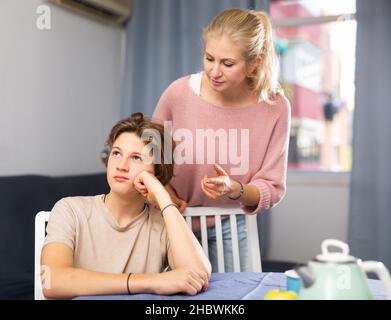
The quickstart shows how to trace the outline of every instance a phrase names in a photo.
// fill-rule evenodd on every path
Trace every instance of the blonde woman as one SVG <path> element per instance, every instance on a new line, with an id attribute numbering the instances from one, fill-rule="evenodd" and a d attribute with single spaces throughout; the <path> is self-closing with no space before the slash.
<path id="1" fill-rule="evenodd" d="M 118 122 L 112 129 L 107 142 L 111 151 L 106 162 L 107 170 L 107 180 L 111 190 L 108 194 L 85 197 L 73 197 L 65 198 L 57 202 L 51 213 L 41 259 L 44 294 L 47 298 L 70 298 L 83 295 L 152 293 L 164 295 L 179 293 L 194 295 L 207 288 L 211 269 L 210 264 L 199 243 L 168 194 L 164 186 L 172 177 L 173 165 L 160 162 L 164 154 L 164 134 L 163 127 L 150 121 L 138 113 Z M 168 267 L 172 270 L 166 272 L 162 271 Z M 150 201 L 155 205 L 147 205 Z"/>
<path id="2" fill-rule="evenodd" d="M 204 42 L 203 71 L 174 81 L 163 93 L 157 105 L 153 118 L 161 123 L 171 121 L 174 138 L 178 145 L 173 179 L 167 188 L 182 212 L 186 206 L 195 206 L 240 207 L 250 214 L 256 214 L 274 206 L 284 197 L 286 185 L 287 158 L 290 122 L 290 105 L 278 83 L 278 61 L 273 47 L 271 23 L 266 13 L 233 8 L 225 10 L 216 16 L 204 30 L 203 35 Z M 241 270 L 248 270 L 245 219 L 240 215 L 238 222 Z M 233 271 L 230 225 L 229 220 L 224 220 L 223 226 L 225 265 L 225 271 Z M 210 258 L 214 272 L 217 265 L 215 243 L 213 239 L 215 235 L 214 219 L 208 221 L 210 244 Z M 195 225 L 194 231 L 199 230 L 199 226 Z"/>

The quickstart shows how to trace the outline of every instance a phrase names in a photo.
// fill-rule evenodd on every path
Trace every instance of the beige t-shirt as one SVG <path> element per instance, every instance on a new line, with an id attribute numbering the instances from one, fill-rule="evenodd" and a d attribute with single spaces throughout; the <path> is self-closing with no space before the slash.
<path id="1" fill-rule="evenodd" d="M 64 198 L 57 202 L 52 210 L 47 227 L 47 234 L 44 245 L 55 242 L 64 244 L 70 247 L 74 253 L 74 267 L 102 272 L 117 273 L 133 272 L 138 273 L 155 273 L 162 272 L 167 265 L 167 255 L 169 248 L 169 243 L 164 221 L 159 211 L 148 206 L 125 227 L 120 227 L 115 219 L 103 201 L 103 195 L 86 197 L 72 197 Z"/>

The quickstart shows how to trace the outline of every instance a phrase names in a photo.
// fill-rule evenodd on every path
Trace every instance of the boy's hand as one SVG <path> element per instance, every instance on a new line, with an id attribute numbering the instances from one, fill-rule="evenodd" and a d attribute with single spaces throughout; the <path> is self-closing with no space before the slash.
<path id="1" fill-rule="evenodd" d="M 145 198 L 152 204 L 157 204 L 161 208 L 172 202 L 168 193 L 164 187 L 156 177 L 152 174 L 146 171 L 141 171 L 136 177 L 134 181 L 134 185 L 136 190 Z"/>

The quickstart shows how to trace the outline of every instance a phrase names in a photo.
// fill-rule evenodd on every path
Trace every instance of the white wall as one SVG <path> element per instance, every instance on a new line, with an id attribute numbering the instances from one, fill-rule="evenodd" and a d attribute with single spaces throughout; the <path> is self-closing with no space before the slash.
<path id="1" fill-rule="evenodd" d="M 39 0 L 0 0 L 0 7 L 0 175 L 33 174 L 67 175 L 100 172 L 104 169 L 99 159 L 99 154 L 109 130 L 119 118 L 120 111 L 121 57 L 123 30 L 102 24 Z M 36 10 L 40 4 L 48 4 L 51 9 L 51 30 L 39 30 L 36 26 L 37 15 Z"/>
<path id="2" fill-rule="evenodd" d="M 320 252 L 320 243 L 327 238 L 334 238 L 347 242 L 349 199 L 349 173 L 307 173 L 289 172 L 287 180 L 287 191 L 285 199 L 270 211 L 268 231 L 268 245 L 266 259 L 278 261 L 306 262 Z"/>

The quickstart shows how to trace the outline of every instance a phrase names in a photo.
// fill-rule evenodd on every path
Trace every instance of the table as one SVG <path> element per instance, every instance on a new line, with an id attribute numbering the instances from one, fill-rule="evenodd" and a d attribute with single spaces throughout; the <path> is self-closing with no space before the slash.
<path id="1" fill-rule="evenodd" d="M 180 295 L 181 294 L 168 296 L 151 294 L 117 295 L 83 296 L 75 298 L 77 300 L 263 300 L 264 295 L 271 290 L 275 289 L 286 290 L 286 277 L 284 273 L 275 273 L 269 272 L 265 273 L 253 272 L 230 272 L 226 273 L 212 273 L 208 290 L 199 294 L 194 296 Z M 378 280 L 368 279 L 369 286 L 375 299 L 383 300 L 386 299 L 386 294 L 382 283 Z"/>

